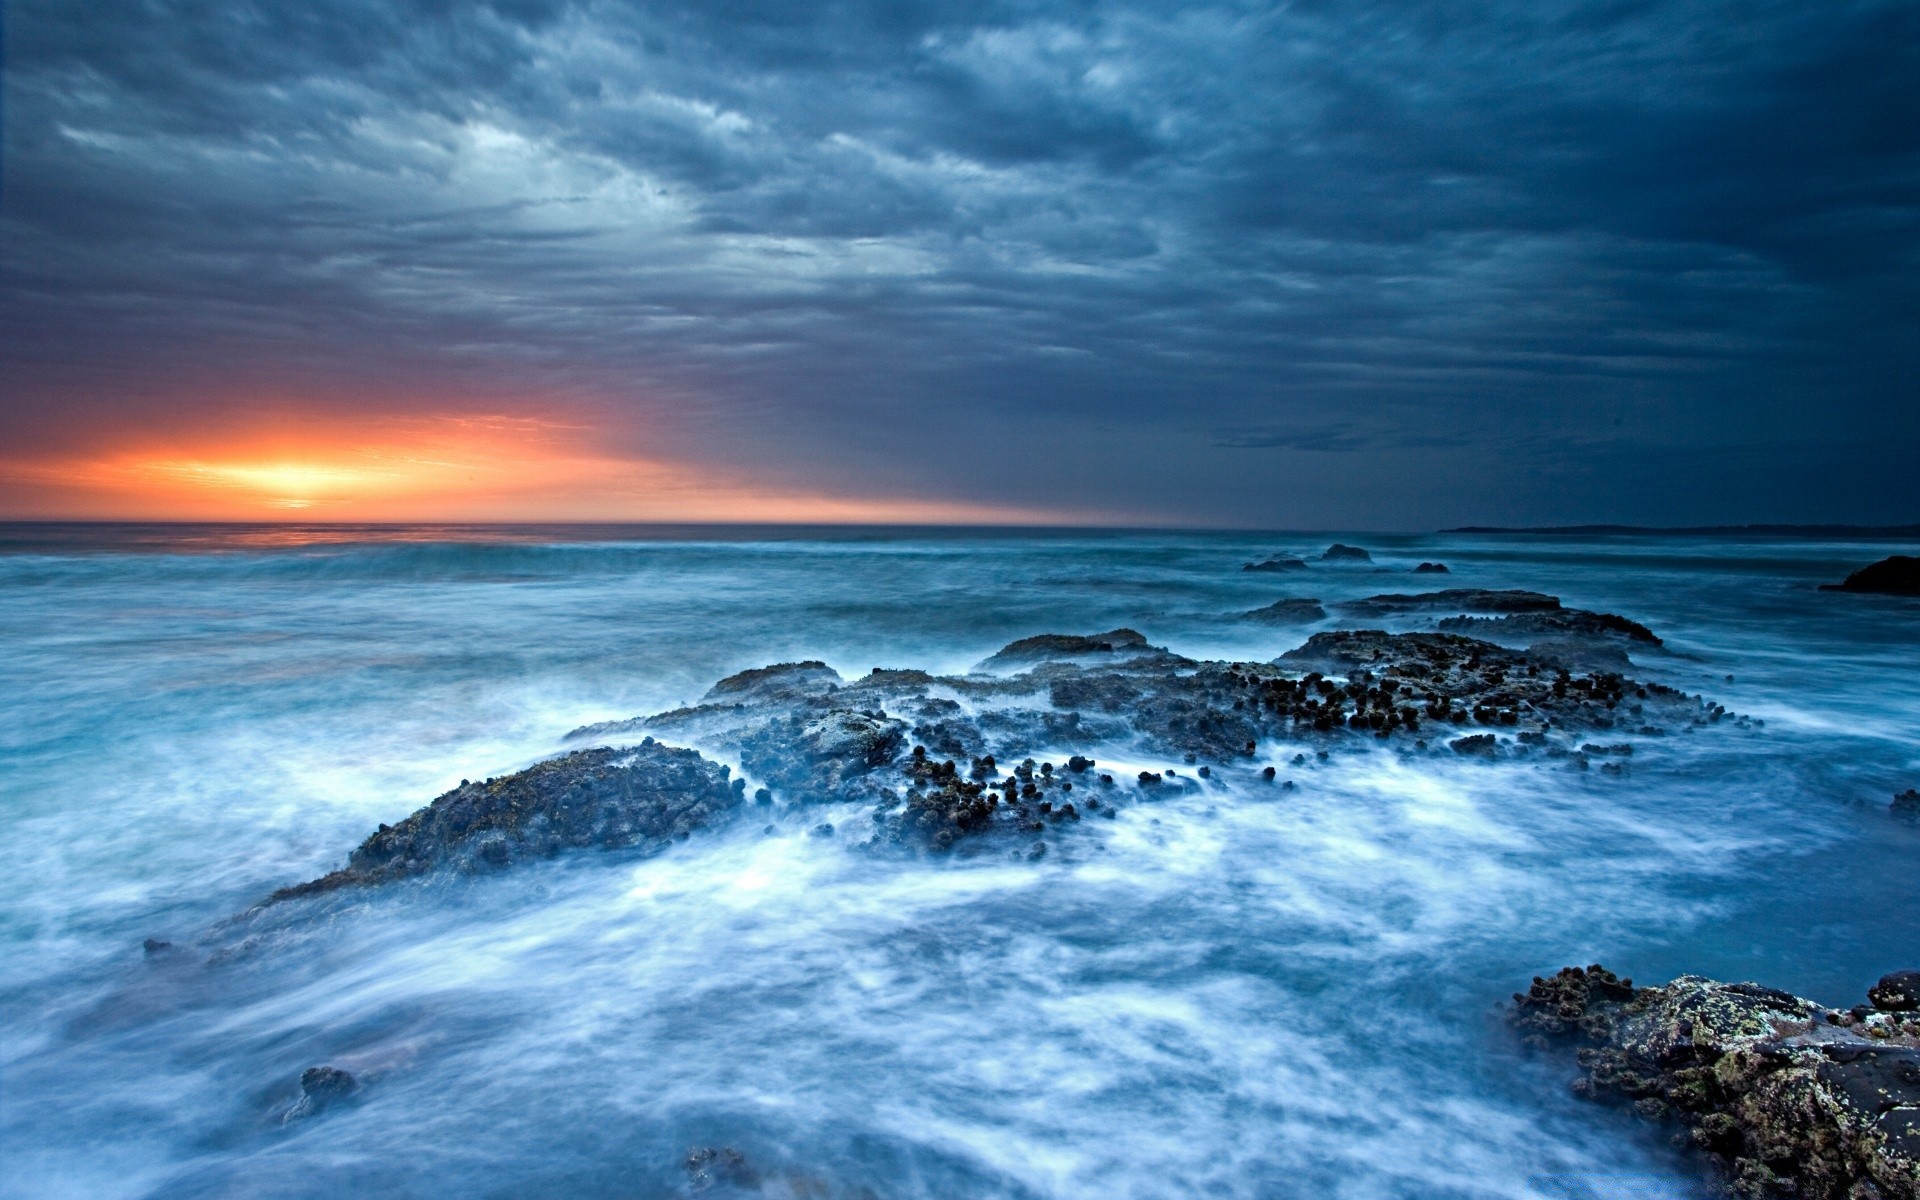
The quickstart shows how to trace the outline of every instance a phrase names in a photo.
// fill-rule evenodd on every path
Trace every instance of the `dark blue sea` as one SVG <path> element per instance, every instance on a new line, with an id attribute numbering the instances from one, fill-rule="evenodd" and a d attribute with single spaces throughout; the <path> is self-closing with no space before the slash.
<path id="1" fill-rule="evenodd" d="M 1522 1051 L 1501 1005 L 1536 973 L 1597 961 L 1644 982 L 1690 973 L 1762 982 L 1847 1006 L 1883 971 L 1920 965 L 1920 829 L 1889 817 L 1891 794 L 1920 784 L 1920 601 L 1816 590 L 1909 544 L 1757 537 L 1135 533 L 694 528 L 389 528 L 0 526 L 0 1193 L 10 1197 L 678 1197 L 701 1190 L 682 1163 L 692 1146 L 734 1147 L 752 1173 L 712 1184 L 715 1197 L 1458 1198 L 1688 1196 L 1698 1171 L 1661 1129 L 1570 1095 L 1571 1062 Z M 1634 670 L 1751 718 L 1639 740 L 1623 774 L 1405 752 L 1369 743 L 1261 747 L 1297 784 L 1284 795 L 1217 784 L 1086 824 L 1046 859 L 872 856 L 808 833 L 817 810 L 700 833 L 659 857 L 589 851 L 454 885 L 387 887 L 257 939 L 230 922 L 274 889 L 327 872 L 380 823 L 396 821 L 463 779 L 501 775 L 556 753 L 575 726 L 676 707 L 740 668 L 818 657 L 850 677 L 880 666 L 963 672 L 1012 638 L 1130 626 L 1193 658 L 1272 659 L 1320 627 L 1277 629 L 1237 615 L 1286 596 L 1330 601 L 1435 586 L 1533 589 L 1645 623 L 1664 639 Z M 322 1062 L 364 1080 L 357 1102 L 308 1121 L 280 1122 L 303 1068 Z M 1334 540 L 1366 546 L 1374 560 L 1262 575 L 1240 566 L 1273 553 L 1317 554 Z M 147 955 L 150 937 L 218 952 Z M 1110 746 L 1102 760 L 1153 765 L 1137 747 Z M 1422 559 L 1452 568 L 1437 584 L 1408 573 Z"/>

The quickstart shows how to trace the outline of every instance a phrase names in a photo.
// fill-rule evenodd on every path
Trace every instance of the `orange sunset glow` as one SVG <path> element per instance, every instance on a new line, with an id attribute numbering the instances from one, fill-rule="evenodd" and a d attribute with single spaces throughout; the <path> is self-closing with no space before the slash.
<path id="1" fill-rule="evenodd" d="M 1088 515 L 907 498 L 840 496 L 822 492 L 752 486 L 715 471 L 668 461 L 598 452 L 590 445 L 594 431 L 579 424 L 505 416 L 464 416 L 394 422 L 359 436 L 312 428 L 232 438 L 222 442 L 124 447 L 92 455 L 0 465 L 0 480 L 11 515 L 26 517 L 186 520 L 346 520 L 350 521 L 587 520 L 845 523 L 1020 523 L 1085 520 Z"/>

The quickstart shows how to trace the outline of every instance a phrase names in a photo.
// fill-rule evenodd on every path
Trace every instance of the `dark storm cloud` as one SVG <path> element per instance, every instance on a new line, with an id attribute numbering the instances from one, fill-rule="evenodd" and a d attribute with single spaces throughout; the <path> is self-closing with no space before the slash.
<path id="1" fill-rule="evenodd" d="M 586 397 L 688 455 L 738 460 L 785 479 L 994 501 L 1107 507 L 1205 521 L 1416 525 L 1466 519 L 1913 519 L 1920 325 L 1920 10 L 1910 3 L 1216 3 L 413 3 L 32 2 L 10 7 L 4 236 L 4 365 L 19 438 L 57 439 L 79 411 L 151 421 L 186 389 L 394 397 L 453 389 Z M 1046 470 L 1021 468 L 1023 448 L 1062 453 Z"/>

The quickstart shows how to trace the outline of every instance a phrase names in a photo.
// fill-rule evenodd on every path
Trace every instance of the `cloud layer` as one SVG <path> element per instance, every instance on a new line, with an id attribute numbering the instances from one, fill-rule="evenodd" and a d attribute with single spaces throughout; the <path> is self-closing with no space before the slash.
<path id="1" fill-rule="evenodd" d="M 214 437 L 281 412 L 319 420 L 485 412 L 590 422 L 608 454 L 712 468 L 784 489 L 1212 523 L 1416 527 L 1470 520 L 1915 519 L 1920 416 L 1920 10 L 1909 3 L 1506 2 L 1396 3 L 653 3 L 390 1 L 30 0 L 9 7 L 5 183 L 0 199 L 0 356 L 15 459 L 73 454 L 137 430 Z"/>

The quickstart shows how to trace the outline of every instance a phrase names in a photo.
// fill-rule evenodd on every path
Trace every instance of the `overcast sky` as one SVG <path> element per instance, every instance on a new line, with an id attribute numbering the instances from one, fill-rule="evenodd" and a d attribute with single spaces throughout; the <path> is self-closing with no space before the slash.
<path id="1" fill-rule="evenodd" d="M 1167 3 L 898 0 L 580 3 L 558 0 L 16 0 L 6 6 L 5 175 L 0 201 L 0 459 L 15 465 L 79 460 L 140 438 L 211 443 L 269 420 L 347 429 L 405 418 L 528 418 L 588 431 L 599 451 L 782 488 L 1156 521 L 1274 527 L 1427 528 L 1462 522 L 1920 521 L 1920 7 L 1911 0 Z M 23 507 L 19 469 L 0 501 Z"/>

